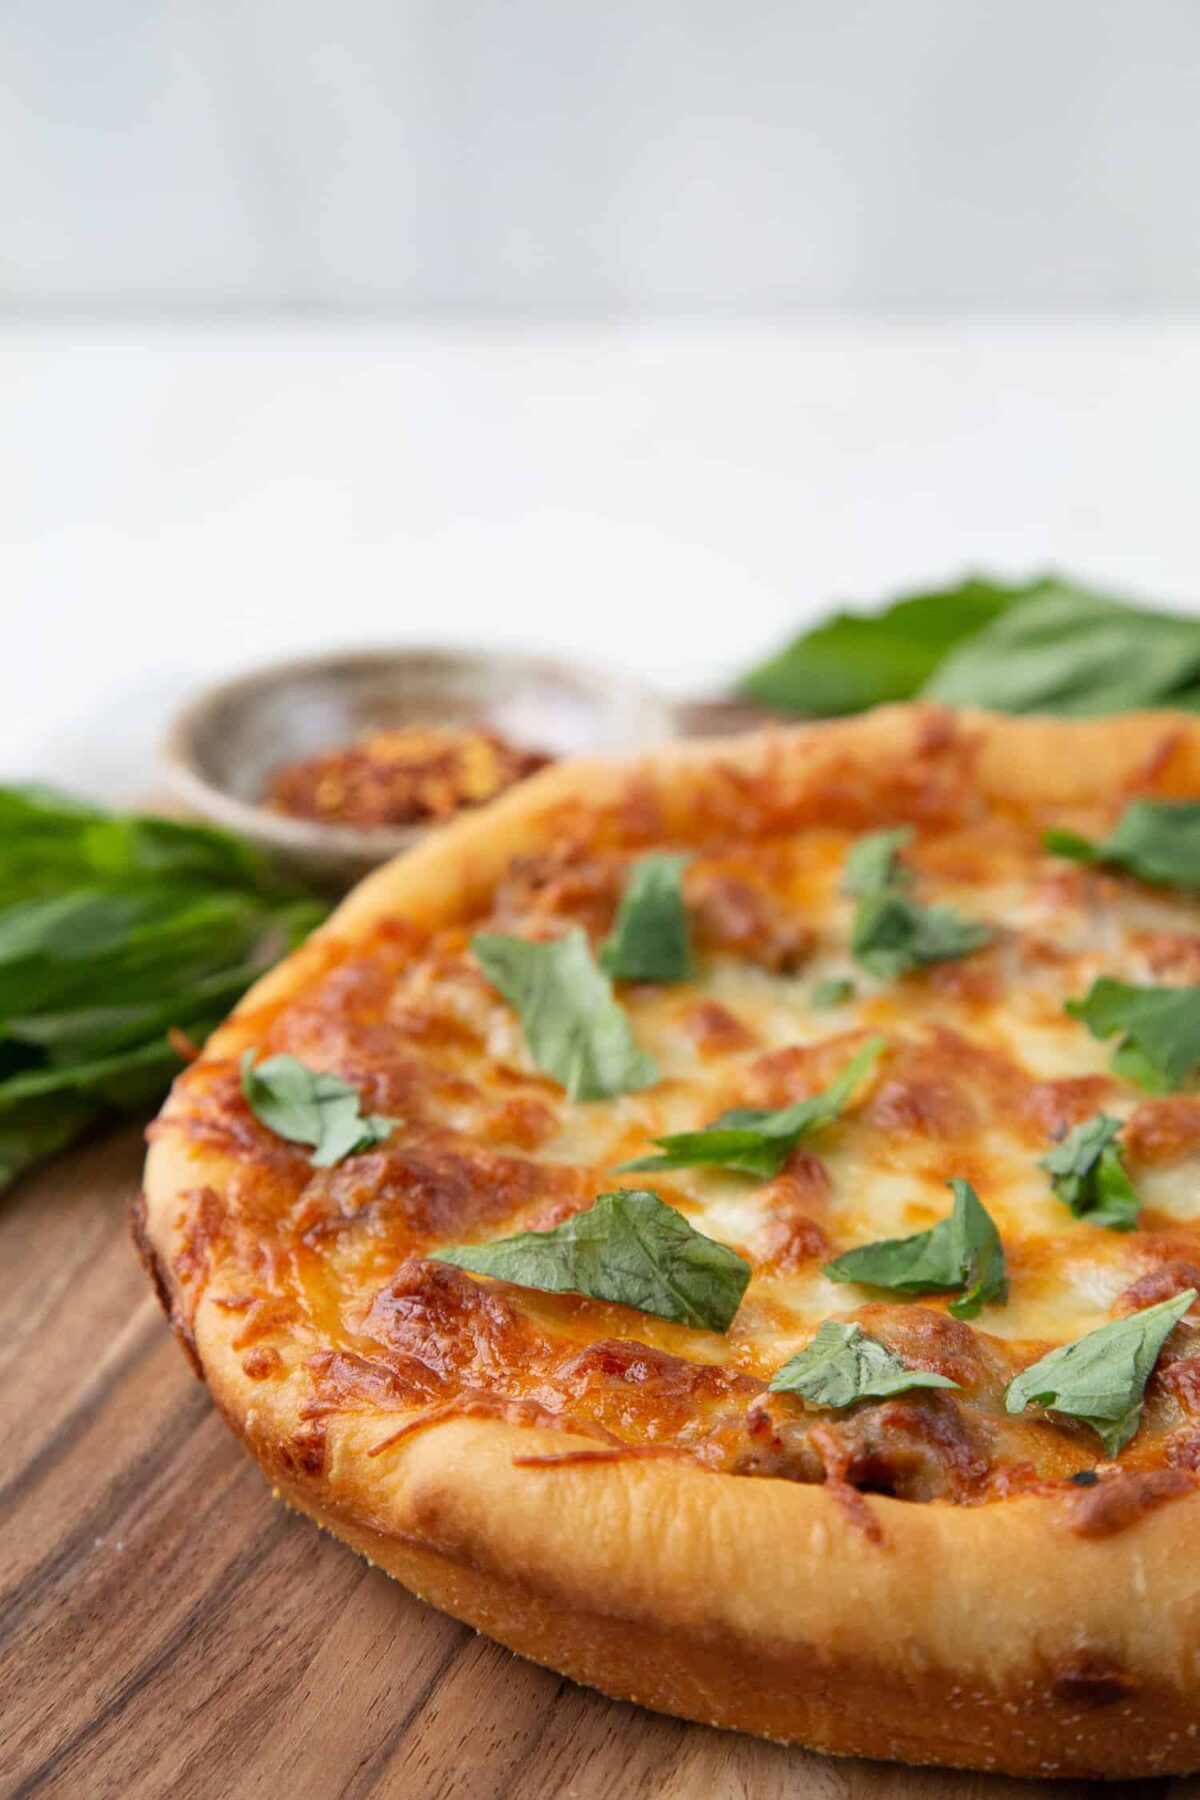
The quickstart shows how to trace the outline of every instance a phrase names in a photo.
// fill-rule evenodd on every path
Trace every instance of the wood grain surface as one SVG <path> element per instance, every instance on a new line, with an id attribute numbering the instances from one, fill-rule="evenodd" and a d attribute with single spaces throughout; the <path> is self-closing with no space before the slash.
<path id="1" fill-rule="evenodd" d="M 0 1788 L 5 1795 L 242 1797 L 295 1800 L 375 1796 L 601 1800 L 778 1800 L 1015 1800 L 1019 1796 L 1200 1800 L 1200 1781 L 1042 1784 L 829 1759 L 651 1715 L 609 1700 L 517 1658 L 426 1607 L 277 1501 L 215 1412 L 169 1333 L 127 1237 L 125 1206 L 140 1177 L 141 1134 L 132 1128 L 60 1159 L 0 1200 Z"/>

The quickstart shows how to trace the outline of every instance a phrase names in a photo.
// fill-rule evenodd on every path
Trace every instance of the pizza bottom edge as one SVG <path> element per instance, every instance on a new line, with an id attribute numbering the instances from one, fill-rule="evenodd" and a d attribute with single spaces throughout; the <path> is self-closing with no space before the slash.
<path id="1" fill-rule="evenodd" d="M 614 1699 L 705 1726 L 735 1731 L 825 1754 L 1026 1777 L 1116 1779 L 1188 1774 L 1200 1767 L 1200 1697 L 1166 1686 L 1140 1689 L 1135 1697 L 1112 1695 L 1098 1678 L 1092 1695 L 1080 1690 L 1067 1702 L 1031 1681 L 1010 1678 L 995 1686 L 960 1681 L 935 1668 L 919 1683 L 899 1673 L 882 1637 L 880 1658 L 848 1657 L 817 1645 L 777 1644 L 730 1631 L 683 1632 L 675 1625 L 566 1599 L 460 1553 L 329 1514 L 303 1486 L 271 1474 L 276 1495 L 428 1604 L 492 1639 L 507 1649 Z"/>

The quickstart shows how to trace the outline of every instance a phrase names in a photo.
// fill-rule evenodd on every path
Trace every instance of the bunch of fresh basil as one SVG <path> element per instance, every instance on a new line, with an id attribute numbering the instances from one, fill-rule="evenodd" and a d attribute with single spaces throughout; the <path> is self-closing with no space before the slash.
<path id="1" fill-rule="evenodd" d="M 308 934 L 327 908 L 283 882 L 255 849 L 221 831 L 151 817 L 114 815 L 45 789 L 0 786 L 0 1187 L 107 1113 L 136 1111 L 158 1100 L 182 1061 L 169 1033 L 199 1044 L 255 979 Z"/>
<path id="2" fill-rule="evenodd" d="M 953 705 L 974 705 L 1012 713 L 1108 714 L 1150 706 L 1200 708 L 1200 618 L 1150 609 L 1051 575 L 1020 587 L 975 577 L 947 589 L 902 597 L 871 616 L 839 613 L 742 678 L 741 691 L 758 702 L 809 716 L 850 714 L 881 703 L 922 697 Z"/>

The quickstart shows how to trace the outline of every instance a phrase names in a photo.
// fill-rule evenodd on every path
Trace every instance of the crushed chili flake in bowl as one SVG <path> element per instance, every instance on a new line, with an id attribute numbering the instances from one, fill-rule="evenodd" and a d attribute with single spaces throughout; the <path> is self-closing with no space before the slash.
<path id="1" fill-rule="evenodd" d="M 515 745 L 493 731 L 418 725 L 368 732 L 347 746 L 331 748 L 276 769 L 269 778 L 265 798 L 272 810 L 287 816 L 367 829 L 447 819 L 460 810 L 482 804 L 551 761 L 548 755 Z"/>
<path id="2" fill-rule="evenodd" d="M 337 890 L 537 769 L 545 762 L 576 755 L 627 755 L 676 733 L 676 707 L 629 678 L 592 665 L 496 648 L 412 647 L 338 652 L 275 665 L 224 681 L 194 699 L 173 722 L 165 750 L 166 770 L 174 795 L 188 811 L 244 836 L 297 875 Z"/>

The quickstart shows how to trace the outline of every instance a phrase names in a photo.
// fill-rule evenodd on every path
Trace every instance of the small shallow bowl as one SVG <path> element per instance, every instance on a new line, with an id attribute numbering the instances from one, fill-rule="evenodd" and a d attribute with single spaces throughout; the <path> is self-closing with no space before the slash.
<path id="1" fill-rule="evenodd" d="M 674 735 L 677 726 L 671 704 L 624 677 L 528 654 L 429 648 L 353 652 L 279 664 L 232 680 L 205 691 L 175 718 L 165 745 L 166 772 L 172 791 L 187 809 L 256 843 L 288 867 L 327 884 L 344 886 L 438 827 L 437 823 L 363 829 L 292 818 L 271 810 L 261 801 L 269 775 L 280 766 L 353 741 L 365 732 L 414 724 L 485 726 L 518 744 L 553 756 L 634 751 Z"/>

